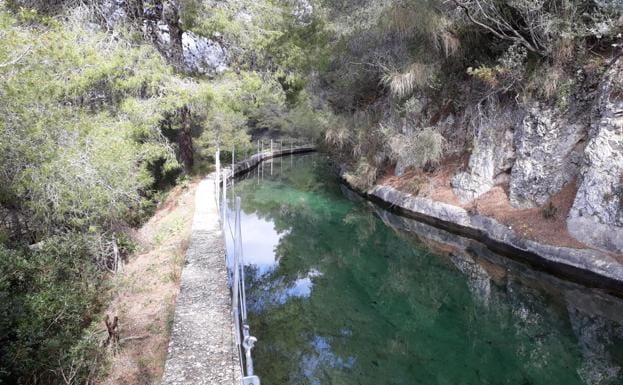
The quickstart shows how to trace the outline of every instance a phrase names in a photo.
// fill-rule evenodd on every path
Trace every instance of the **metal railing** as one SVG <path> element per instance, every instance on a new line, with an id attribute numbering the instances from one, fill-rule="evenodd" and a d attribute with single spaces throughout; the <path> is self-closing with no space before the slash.
<path id="1" fill-rule="evenodd" d="M 241 227 L 241 199 L 233 190 L 236 169 L 235 165 L 235 148 L 231 152 L 231 169 L 221 168 L 220 152 L 218 148 L 215 155 L 216 174 L 215 183 L 216 201 L 220 216 L 222 229 L 227 237 L 228 234 L 232 240 L 233 250 L 230 260 L 227 256 L 226 262 L 228 269 L 228 279 L 232 294 L 232 314 L 235 332 L 235 348 L 239 357 L 242 385 L 260 385 L 260 378 L 254 372 L 252 350 L 257 340 L 251 333 L 247 317 L 246 295 L 244 265 L 244 258 Z M 289 141 L 284 148 L 284 140 L 276 141 L 270 140 L 270 147 L 264 148 L 264 141 L 257 141 L 258 154 L 263 154 L 269 150 L 271 155 L 276 151 L 282 152 L 289 149 L 291 153 L 296 148 L 315 145 L 310 141 Z M 234 197 L 233 222 L 234 228 L 232 229 L 232 221 L 228 216 L 228 182 L 232 187 L 232 197 Z"/>

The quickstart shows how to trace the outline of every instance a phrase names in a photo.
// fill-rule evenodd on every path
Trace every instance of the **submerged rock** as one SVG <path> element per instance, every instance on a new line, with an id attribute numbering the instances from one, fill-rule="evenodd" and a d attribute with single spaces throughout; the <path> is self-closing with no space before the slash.
<path id="1" fill-rule="evenodd" d="M 594 109 L 594 119 L 589 130 L 589 140 L 584 153 L 584 163 L 582 167 L 580 185 L 573 205 L 567 220 L 568 229 L 574 237 L 590 245 L 618 252 L 623 252 L 623 59 L 619 58 L 606 73 L 599 90 L 600 94 Z"/>
<path id="2" fill-rule="evenodd" d="M 559 192 L 563 186 L 578 175 L 582 154 L 582 141 L 586 134 L 586 123 L 581 121 L 571 123 L 559 116 L 555 109 L 545 108 L 535 105 L 529 109 L 521 124 L 515 132 L 514 138 L 516 153 L 516 159 L 512 169 L 510 184 L 510 201 L 513 206 L 521 208 L 529 208 L 541 206 L 553 195 Z"/>

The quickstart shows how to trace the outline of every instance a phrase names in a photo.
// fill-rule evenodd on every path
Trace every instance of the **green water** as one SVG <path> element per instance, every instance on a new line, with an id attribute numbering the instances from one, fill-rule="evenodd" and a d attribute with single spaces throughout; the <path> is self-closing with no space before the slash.
<path id="1" fill-rule="evenodd" d="M 418 237 L 385 223 L 404 221 L 363 202 L 347 198 L 322 154 L 277 159 L 258 168 L 236 183 L 235 193 L 242 197 L 242 227 L 251 331 L 259 340 L 254 351 L 256 371 L 264 385 L 339 384 L 403 384 L 476 385 L 495 384 L 526 385 L 623 384 L 623 307 L 619 300 L 550 277 L 481 250 L 471 242 L 443 233 L 454 247 L 440 241 L 435 229 L 425 229 Z"/>

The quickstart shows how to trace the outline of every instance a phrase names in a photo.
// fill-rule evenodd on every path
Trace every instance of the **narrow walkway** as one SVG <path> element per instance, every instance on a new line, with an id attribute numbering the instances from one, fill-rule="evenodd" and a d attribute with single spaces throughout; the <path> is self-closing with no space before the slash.
<path id="1" fill-rule="evenodd" d="M 234 336 L 231 309 L 230 291 L 227 284 L 224 238 L 219 224 L 218 212 L 215 200 L 215 175 L 211 174 L 199 184 L 196 194 L 196 203 L 191 238 L 181 278 L 181 286 L 176 305 L 175 316 L 162 385 L 240 385 L 240 365 L 234 345 Z"/>
<path id="2" fill-rule="evenodd" d="M 195 198 L 195 210 L 190 241 L 181 278 L 180 292 L 177 299 L 174 320 L 162 384 L 167 385 L 241 385 L 241 367 L 237 348 L 234 343 L 235 337 L 230 290 L 228 286 L 224 236 L 220 226 L 219 213 L 216 202 L 216 173 L 212 173 L 198 185 Z M 236 164 L 234 168 L 234 174 L 239 175 L 251 170 L 263 161 L 276 157 L 315 151 L 315 146 L 300 146 L 271 152 L 267 151 L 252 156 Z"/>

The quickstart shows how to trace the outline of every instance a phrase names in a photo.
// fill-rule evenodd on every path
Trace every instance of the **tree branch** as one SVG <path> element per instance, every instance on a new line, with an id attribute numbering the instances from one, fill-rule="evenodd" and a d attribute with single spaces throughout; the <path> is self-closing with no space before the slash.
<path id="1" fill-rule="evenodd" d="M 0 63 L 0 68 L 11 66 L 16 64 L 21 60 L 32 50 L 32 46 L 28 46 L 22 53 L 15 58 L 9 61 L 4 63 Z"/>

